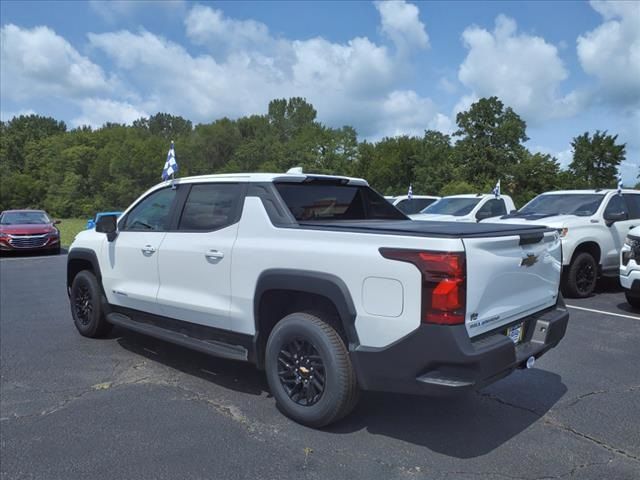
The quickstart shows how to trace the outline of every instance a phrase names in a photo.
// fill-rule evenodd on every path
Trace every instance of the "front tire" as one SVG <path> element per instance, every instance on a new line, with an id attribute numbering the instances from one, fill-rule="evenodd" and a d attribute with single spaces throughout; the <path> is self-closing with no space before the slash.
<path id="1" fill-rule="evenodd" d="M 107 334 L 111 330 L 112 325 L 106 321 L 102 305 L 102 291 L 97 279 L 93 273 L 87 270 L 83 270 L 76 275 L 72 283 L 70 295 L 70 300 L 72 316 L 76 327 L 80 334 L 86 337 L 95 338 L 101 337 Z"/>
<path id="2" fill-rule="evenodd" d="M 275 326 L 268 339 L 265 358 L 265 365 L 268 384 L 277 404 L 283 413 L 299 423 L 318 428 L 331 424 L 350 413 L 357 401 L 358 391 L 356 376 L 345 343 L 333 327 L 315 314 L 303 313 L 294 313 L 285 317 Z"/>
<path id="3" fill-rule="evenodd" d="M 574 298 L 585 298 L 591 295 L 595 289 L 597 278 L 597 271 L 598 267 L 596 262 L 592 255 L 586 252 L 582 252 L 577 255 L 571 263 L 567 272 L 565 286 L 567 296 Z"/>
<path id="4" fill-rule="evenodd" d="M 633 293 L 629 290 L 625 290 L 625 296 L 627 301 L 632 307 L 636 308 L 640 308 L 640 294 Z"/>

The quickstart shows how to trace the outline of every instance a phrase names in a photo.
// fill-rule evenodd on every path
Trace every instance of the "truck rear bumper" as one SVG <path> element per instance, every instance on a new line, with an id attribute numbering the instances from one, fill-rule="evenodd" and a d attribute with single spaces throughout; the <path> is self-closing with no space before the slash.
<path id="1" fill-rule="evenodd" d="M 361 388 L 367 390 L 429 395 L 443 395 L 479 389 L 508 375 L 516 368 L 523 367 L 530 356 L 538 358 L 551 348 L 555 347 L 565 335 L 569 315 L 561 297 L 554 307 L 519 320 L 524 322 L 524 335 L 521 343 L 516 346 L 506 334 L 506 326 L 479 338 L 470 339 L 465 326 L 423 325 L 404 338 L 385 348 L 356 347 L 350 354 Z"/>

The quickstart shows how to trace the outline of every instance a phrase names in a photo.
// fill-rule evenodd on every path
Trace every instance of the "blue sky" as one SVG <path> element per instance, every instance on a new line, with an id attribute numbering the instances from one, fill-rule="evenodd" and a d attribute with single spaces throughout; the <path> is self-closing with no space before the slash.
<path id="1" fill-rule="evenodd" d="M 459 1 L 455 2 L 196 2 L 174 1 L 101 2 L 3 1 L 0 5 L 2 29 L 0 83 L 0 112 L 4 121 L 16 114 L 34 112 L 64 120 L 71 127 L 87 124 L 97 127 L 108 121 L 129 123 L 140 116 L 166 111 L 199 122 L 265 112 L 269 99 L 303 95 L 317 108 L 319 119 L 332 126 L 354 125 L 361 138 L 375 139 L 396 134 L 421 134 L 427 128 L 451 133 L 455 128 L 455 114 L 479 97 L 497 95 L 528 122 L 529 149 L 554 154 L 565 166 L 571 159 L 570 138 L 585 131 L 608 130 L 627 143 L 627 160 L 621 170 L 626 184 L 635 183 L 640 157 L 640 2 L 506 2 Z"/>

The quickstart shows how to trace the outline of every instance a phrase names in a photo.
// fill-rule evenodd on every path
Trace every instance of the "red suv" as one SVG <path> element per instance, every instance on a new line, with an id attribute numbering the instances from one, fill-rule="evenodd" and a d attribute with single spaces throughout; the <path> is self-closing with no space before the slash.
<path id="1" fill-rule="evenodd" d="M 7 252 L 44 250 L 56 254 L 60 252 L 60 231 L 55 227 L 60 221 L 53 221 L 43 210 L 5 210 L 0 215 L 0 252 Z"/>

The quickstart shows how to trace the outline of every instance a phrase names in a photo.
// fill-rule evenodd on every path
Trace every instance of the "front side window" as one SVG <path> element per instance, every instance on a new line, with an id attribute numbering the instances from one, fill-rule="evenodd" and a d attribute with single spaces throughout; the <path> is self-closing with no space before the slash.
<path id="1" fill-rule="evenodd" d="M 626 193 L 622 195 L 626 200 L 627 205 L 629 209 L 630 219 L 636 219 L 640 218 L 640 194 L 632 194 Z"/>
<path id="2" fill-rule="evenodd" d="M 628 214 L 627 203 L 622 195 L 615 195 L 611 197 L 603 215 L 624 213 Z"/>
<path id="3" fill-rule="evenodd" d="M 507 213 L 505 204 L 504 199 L 492 199 L 488 201 L 479 209 L 478 214 L 482 216 L 485 215 L 492 217 L 505 215 Z"/>
<path id="4" fill-rule="evenodd" d="M 146 197 L 131 210 L 126 218 L 123 231 L 164 231 L 168 229 L 169 225 L 171 209 L 177 190 L 170 188 L 165 188 L 154 192 Z"/>
<path id="5" fill-rule="evenodd" d="M 192 186 L 184 207 L 179 224 L 178 229 L 190 231 L 211 231 L 223 228 L 236 222 L 238 218 L 240 199 L 240 184 L 201 184 Z"/>

